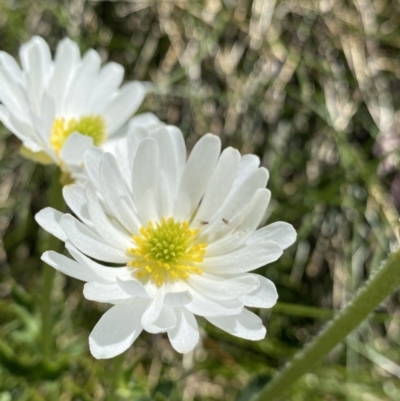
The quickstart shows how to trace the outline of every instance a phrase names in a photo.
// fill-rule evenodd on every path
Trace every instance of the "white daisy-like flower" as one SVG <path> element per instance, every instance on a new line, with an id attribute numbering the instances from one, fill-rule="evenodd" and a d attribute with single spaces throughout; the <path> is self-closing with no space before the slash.
<path id="1" fill-rule="evenodd" d="M 254 155 L 241 156 L 237 150 L 228 147 L 221 153 L 221 143 L 217 136 L 208 134 L 199 139 L 186 162 L 186 149 L 182 134 L 177 128 L 169 126 L 150 131 L 139 127 L 117 146 L 114 154 L 91 149 L 85 153 L 84 158 L 89 178 L 84 186 L 75 184 L 63 188 L 65 201 L 78 218 L 47 208 L 37 214 L 36 219 L 42 227 L 66 243 L 66 247 L 74 260 L 52 251 L 44 253 L 42 259 L 59 271 L 86 282 L 84 289 L 86 299 L 114 304 L 101 318 L 90 334 L 89 343 L 91 352 L 95 358 L 111 358 L 121 353 L 131 346 L 142 330 L 152 333 L 167 332 L 171 345 L 180 353 L 190 352 L 198 344 L 199 332 L 195 315 L 202 316 L 217 327 L 233 335 L 252 340 L 262 339 L 267 332 L 260 318 L 245 307 L 270 308 L 276 303 L 277 293 L 274 284 L 264 276 L 248 272 L 277 260 L 285 249 L 295 241 L 296 233 L 290 224 L 279 222 L 257 229 L 265 214 L 270 198 L 270 192 L 266 187 L 269 172 L 259 165 L 259 158 Z M 107 266 L 103 264 L 111 263 L 122 267 Z"/>
<path id="2" fill-rule="evenodd" d="M 74 174 L 80 168 L 84 151 L 91 146 L 101 146 L 106 148 L 108 143 L 125 129 L 130 118 L 142 103 L 145 93 L 144 85 L 139 82 L 130 82 L 120 87 L 124 76 L 124 68 L 113 61 L 101 66 L 101 56 L 93 49 L 88 50 L 82 58 L 77 44 L 67 38 L 59 42 L 53 62 L 49 46 L 42 38 L 36 36 L 20 47 L 20 59 L 22 67 L 6 52 L 0 52 L 0 119 L 7 128 L 23 142 L 22 154 L 42 163 L 55 163 L 65 171 Z M 135 118 L 131 123 L 145 125 L 158 123 L 158 119 L 149 112 Z"/>

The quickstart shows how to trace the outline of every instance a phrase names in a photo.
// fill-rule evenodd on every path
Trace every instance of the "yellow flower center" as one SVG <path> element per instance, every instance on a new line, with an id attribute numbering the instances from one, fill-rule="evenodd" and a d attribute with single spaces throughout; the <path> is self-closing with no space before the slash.
<path id="1" fill-rule="evenodd" d="M 196 243 L 196 239 L 199 229 L 190 229 L 187 221 L 176 221 L 172 218 L 166 219 L 162 218 L 161 221 L 154 224 L 151 221 L 147 226 L 140 229 L 140 235 L 133 235 L 132 238 L 138 247 L 128 249 L 127 252 L 133 256 L 133 260 L 127 264 L 135 269 L 135 277 L 140 278 L 149 279 L 159 286 L 166 282 L 181 279 L 187 279 L 190 274 L 201 274 L 202 272 L 198 266 L 203 260 L 207 244 L 201 243 Z"/>
<path id="2" fill-rule="evenodd" d="M 93 138 L 94 145 L 98 146 L 103 143 L 106 137 L 106 126 L 103 117 L 99 115 L 86 115 L 88 116 L 83 116 L 78 119 L 73 118 L 69 119 L 63 118 L 63 117 L 55 119 L 52 130 L 50 141 L 53 148 L 57 154 L 60 152 L 66 140 L 72 133 L 76 132 Z"/>

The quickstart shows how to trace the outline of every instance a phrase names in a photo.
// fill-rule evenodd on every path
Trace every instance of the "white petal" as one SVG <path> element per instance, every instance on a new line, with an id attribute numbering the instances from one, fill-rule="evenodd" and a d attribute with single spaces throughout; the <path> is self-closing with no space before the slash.
<path id="1" fill-rule="evenodd" d="M 253 172 L 257 170 L 260 164 L 260 160 L 258 156 L 252 154 L 248 154 L 241 157 L 238 169 L 238 173 L 235 179 L 234 183 L 232 187 L 232 192 L 236 191 L 238 187 L 240 187 L 243 183 Z"/>
<path id="2" fill-rule="evenodd" d="M 38 131 L 42 139 L 47 146 L 48 152 L 54 153 L 54 158 L 56 157 L 53 149 L 50 144 L 50 139 L 54 123 L 56 112 L 55 106 L 56 107 L 54 99 L 50 97 L 47 93 L 44 93 L 42 97 L 40 114 L 41 124 L 41 132 L 39 132 L 39 128 L 36 124 L 35 127 L 36 131 Z"/>
<path id="3" fill-rule="evenodd" d="M 222 153 L 219 159 L 202 200 L 195 218 L 195 225 L 200 226 L 202 221 L 208 221 L 216 213 L 227 197 L 230 191 L 235 178 L 240 159 L 240 153 L 236 150 L 232 148 L 227 148 Z"/>
<path id="4" fill-rule="evenodd" d="M 144 99 L 145 91 L 144 86 L 139 82 L 130 82 L 122 87 L 118 95 L 115 96 L 105 107 L 102 111 L 102 113 L 107 123 L 107 129 L 110 135 L 117 131 L 134 113 L 139 107 Z"/>
<path id="5" fill-rule="evenodd" d="M 29 108 L 26 96 L 20 84 L 11 76 L 9 74 L 5 67 L 6 66 L 0 66 L 0 100 L 7 108 L 11 113 L 16 114 L 24 119 L 27 119 L 28 113 Z"/>
<path id="6" fill-rule="evenodd" d="M 253 172 L 243 181 L 242 185 L 238 186 L 237 190 L 235 192 L 231 191 L 231 194 L 222 208 L 219 214 L 228 219 L 236 213 L 243 208 L 243 206 L 248 204 L 254 195 L 257 190 L 266 186 L 269 176 L 268 170 L 262 167 Z"/>
<path id="7" fill-rule="evenodd" d="M 265 213 L 268 206 L 270 200 L 271 194 L 269 190 L 265 188 L 259 188 L 256 192 L 250 202 L 247 206 L 243 214 L 243 219 L 242 223 L 238 226 L 237 230 L 247 232 L 245 233 L 250 233 L 256 230 L 260 223 Z"/>
<path id="8" fill-rule="evenodd" d="M 67 165 L 81 165 L 83 162 L 83 155 L 85 151 L 93 146 L 93 138 L 90 137 L 77 132 L 75 132 L 68 137 L 63 146 L 61 150 L 60 155 L 61 159 L 66 162 Z"/>
<path id="9" fill-rule="evenodd" d="M 254 341 L 260 340 L 264 338 L 266 333 L 266 330 L 260 318 L 253 313 L 246 309 L 242 309 L 244 310 L 238 315 L 232 316 L 210 317 L 205 317 L 208 321 L 221 329 L 235 336 Z"/>
<path id="10" fill-rule="evenodd" d="M 0 65 L 3 66 L 5 71 L 9 77 L 13 77 L 14 81 L 17 82 L 21 82 L 22 80 L 22 73 L 21 69 L 15 59 L 7 53 L 3 51 L 0 51 Z"/>
<path id="11" fill-rule="evenodd" d="M 279 244 L 282 249 L 285 249 L 291 245 L 296 241 L 297 234 L 293 226 L 285 222 L 276 222 L 269 225 L 258 230 L 249 238 L 248 243 L 251 244 L 257 244 L 264 243 L 267 241 L 273 241 Z"/>
<path id="12" fill-rule="evenodd" d="M 83 157 L 85 168 L 90 179 L 95 186 L 99 191 L 100 187 L 100 163 L 103 152 L 98 148 L 90 148 L 84 153 Z"/>
<path id="13" fill-rule="evenodd" d="M 90 227 L 94 227 L 90 217 L 87 207 L 86 200 L 84 192 L 84 186 L 75 184 L 71 184 L 63 187 L 62 191 L 63 193 L 63 197 L 68 206 L 79 219 L 85 224 Z"/>
<path id="14" fill-rule="evenodd" d="M 122 82 L 124 75 L 124 69 L 121 65 L 114 62 L 109 62 L 101 68 L 100 72 L 97 78 L 97 84 L 92 93 L 89 101 L 90 105 L 89 106 L 91 110 L 96 113 L 103 108 L 110 99 L 112 94 L 117 91 Z"/>
<path id="15" fill-rule="evenodd" d="M 85 183 L 85 194 L 90 217 L 97 232 L 106 242 L 114 247 L 123 251 L 133 246 L 133 243 L 127 232 L 123 232 L 121 228 L 117 228 L 115 224 L 108 217 L 101 206 L 96 193 L 91 183 Z"/>
<path id="16" fill-rule="evenodd" d="M 84 286 L 83 293 L 86 299 L 98 302 L 112 303 L 113 304 L 120 303 L 128 299 L 132 298 L 129 294 L 125 293 L 117 284 L 113 283 L 108 283 L 106 284 L 93 281 L 85 284 Z"/>
<path id="17" fill-rule="evenodd" d="M 216 241 L 210 243 L 207 247 L 205 256 L 206 258 L 210 257 L 223 255 L 237 250 L 238 249 L 243 247 L 244 243 L 248 237 L 243 231 L 239 231 L 241 232 L 236 232 L 225 236 L 221 238 Z"/>
<path id="18" fill-rule="evenodd" d="M 63 215 L 64 214 L 50 207 L 45 207 L 47 208 L 43 209 L 35 215 L 35 219 L 38 224 L 44 229 L 62 241 L 65 242 L 68 238 L 64 231 L 60 225 L 60 221 Z"/>
<path id="19" fill-rule="evenodd" d="M 163 151 L 159 152 L 161 176 L 158 181 L 158 187 L 157 198 L 159 211 L 160 215 L 169 216 L 173 213 L 173 199 L 175 199 L 178 185 L 180 177 L 179 164 L 177 160 L 176 150 L 172 136 L 168 129 L 166 127 L 162 127 L 151 132 L 151 137 L 158 142 L 158 148 Z"/>
<path id="20" fill-rule="evenodd" d="M 70 253 L 72 257 L 86 269 L 92 270 L 100 279 L 95 281 L 110 282 L 115 283 L 118 277 L 123 278 L 130 277 L 131 273 L 130 269 L 126 267 L 111 267 L 105 266 L 94 261 L 83 254 L 69 242 L 66 242 L 66 248 Z"/>
<path id="21" fill-rule="evenodd" d="M 121 279 L 117 277 L 117 282 L 120 287 L 123 291 L 131 296 L 133 296 L 145 298 L 149 298 L 149 295 L 146 290 L 142 283 L 137 280 L 133 279 L 127 280 L 121 280 Z"/>
<path id="22" fill-rule="evenodd" d="M 99 54 L 91 48 L 86 53 L 83 58 L 80 66 L 72 78 L 72 82 L 67 91 L 65 100 L 64 111 L 65 115 L 82 115 L 90 113 L 89 102 L 93 89 L 96 84 L 96 80 L 100 69 L 101 61 Z"/>
<path id="23" fill-rule="evenodd" d="M 141 225 L 138 215 L 133 211 L 136 210 L 132 208 L 132 199 L 127 197 L 121 197 L 119 204 L 119 206 L 124 217 L 122 221 L 118 221 L 122 224 L 122 222 L 128 231 L 133 234 L 138 234 L 140 229 Z"/>
<path id="24" fill-rule="evenodd" d="M 146 331 L 153 333 L 161 333 L 166 332 L 170 330 L 176 326 L 177 321 L 176 314 L 174 308 L 164 306 L 161 311 L 158 317 L 151 325 L 151 327 L 147 327 L 143 326 Z"/>
<path id="25" fill-rule="evenodd" d="M 182 175 L 174 207 L 174 216 L 178 219 L 188 219 L 197 207 L 213 173 L 220 151 L 221 144 L 220 140 L 216 135 L 208 134 L 202 137 L 195 145 L 190 155 Z"/>
<path id="26" fill-rule="evenodd" d="M 158 220 L 158 214 L 156 202 L 156 188 L 159 175 L 159 149 L 156 141 L 147 137 L 140 144 L 135 157 L 132 174 L 132 188 L 135 201 L 140 219 L 143 225 L 147 225 L 148 222 Z"/>
<path id="27" fill-rule="evenodd" d="M 164 305 L 170 307 L 176 307 L 183 306 L 191 302 L 193 298 L 189 291 L 182 291 L 180 292 L 170 292 L 165 294 L 164 301 Z"/>
<path id="28" fill-rule="evenodd" d="M 245 207 L 251 200 L 258 189 L 266 186 L 269 174 L 265 168 L 260 168 L 249 175 L 243 183 L 239 186 L 235 192 L 230 194 L 224 204 L 207 227 L 203 231 L 201 235 L 206 237 L 210 240 L 216 240 L 235 228 L 237 224 L 232 224 L 232 219 L 242 220 L 241 215 L 243 212 Z"/>
<path id="29" fill-rule="evenodd" d="M 172 346 L 176 351 L 181 353 L 185 353 L 189 352 L 193 350 L 197 344 L 199 340 L 199 332 L 197 322 L 193 314 L 184 308 L 176 308 L 175 311 L 177 319 L 176 324 L 174 328 L 168 331 L 168 336 Z"/>
<path id="30" fill-rule="evenodd" d="M 140 144 L 145 138 L 149 138 L 150 132 L 145 128 L 139 125 L 132 125 L 132 127 L 128 129 L 127 136 L 117 140 L 113 154 L 119 162 L 118 165 L 121 172 L 124 172 L 123 177 L 128 186 L 131 190 L 132 182 L 132 173 L 134 161 L 136 156 L 137 150 Z M 120 157 L 126 158 L 120 162 Z"/>
<path id="31" fill-rule="evenodd" d="M 210 223 L 209 225 L 204 225 L 202 230 L 200 232 L 198 237 L 198 241 L 213 244 L 218 241 L 229 236 L 236 234 L 236 229 L 241 222 L 242 218 L 243 211 L 239 211 L 236 215 L 228 219 L 224 217 L 220 218 L 214 219 L 214 223 Z M 234 247 L 235 250 L 243 246 L 243 240 L 239 247 Z M 219 254 L 217 251 L 217 255 Z"/>
<path id="32" fill-rule="evenodd" d="M 135 116 L 130 119 L 129 124 L 129 129 L 130 129 L 136 126 L 140 126 L 152 129 L 152 128 L 156 128 L 159 126 L 163 126 L 164 124 L 158 118 L 155 114 L 148 112 L 144 113 L 142 113 Z"/>
<path id="33" fill-rule="evenodd" d="M 251 244 L 231 253 L 219 256 L 205 258 L 202 264 L 202 270 L 214 274 L 226 274 L 241 273 L 250 271 L 275 261 L 283 254 L 282 250 L 278 244 L 272 241 L 268 241 L 262 244 Z"/>
<path id="34" fill-rule="evenodd" d="M 150 333 L 154 333 L 165 332 L 170 329 L 174 327 L 176 323 L 176 316 L 173 308 L 163 306 L 163 299 L 162 295 L 158 294 L 151 302 L 142 316 L 141 323 L 144 329 L 145 330 Z"/>
<path id="35" fill-rule="evenodd" d="M 41 37 L 35 36 L 28 42 L 21 46 L 20 51 L 20 58 L 23 68 L 26 73 L 27 83 L 27 92 L 30 104 L 34 111 L 38 114 L 41 99 L 49 76 L 52 65 L 50 50 L 48 45 Z"/>
<path id="36" fill-rule="evenodd" d="M 131 160 L 131 167 L 133 167 L 133 163 L 136 156 L 137 151 L 140 145 L 143 140 L 150 137 L 150 131 L 145 128 L 139 125 L 133 125 L 131 129 L 129 130 L 127 138 L 127 147 L 129 151 L 129 155 Z"/>
<path id="37" fill-rule="evenodd" d="M 20 119 L 11 113 L 2 106 L 0 109 L 0 116 L 1 120 L 6 127 L 23 142 L 24 146 L 25 146 L 34 152 L 42 151 L 46 149 L 46 145 L 37 133 L 36 133 L 31 124 L 24 121 Z"/>
<path id="38" fill-rule="evenodd" d="M 107 208 L 110 215 L 116 219 L 121 224 L 132 234 L 138 233 L 138 231 L 141 225 L 136 213 L 136 209 L 132 199 L 132 195 L 127 188 L 123 179 L 122 179 L 118 164 L 114 156 L 109 153 L 106 153 L 102 155 L 100 162 L 100 174 L 99 178 L 100 182 L 100 192 L 104 199 L 104 204 Z"/>
<path id="39" fill-rule="evenodd" d="M 174 205 L 172 190 L 172 186 L 171 186 L 167 176 L 168 172 L 164 169 L 160 169 L 155 198 L 156 202 L 156 206 L 159 216 L 171 216 L 173 211 L 173 203 Z"/>
<path id="40" fill-rule="evenodd" d="M 177 165 L 178 177 L 180 177 L 185 167 L 186 160 L 187 154 L 185 142 L 181 131 L 177 127 L 173 126 L 166 126 L 173 144 L 174 149 L 174 153 Z"/>
<path id="41" fill-rule="evenodd" d="M 44 262 L 48 264 L 57 270 L 69 276 L 86 282 L 91 281 L 100 281 L 105 282 L 94 270 L 87 268 L 79 263 L 63 255 L 57 253 L 53 251 L 48 251 L 43 254 L 41 258 Z"/>
<path id="42" fill-rule="evenodd" d="M 208 298 L 215 300 L 229 300 L 236 299 L 243 295 L 253 291 L 259 286 L 259 281 L 256 276 L 247 274 L 232 278 L 227 278 L 210 274 L 204 273 L 201 275 L 193 275 L 189 277 L 188 282 L 195 290 Z"/>
<path id="43" fill-rule="evenodd" d="M 66 38 L 59 42 L 56 50 L 54 66 L 54 71 L 50 82 L 48 88 L 49 93 L 57 103 L 57 113 L 61 114 L 63 111 L 63 106 L 67 93 L 67 89 L 71 82 L 72 77 L 76 70 L 80 61 L 80 52 L 77 44 L 68 38 Z"/>
<path id="44" fill-rule="evenodd" d="M 250 293 L 242 296 L 241 295 L 240 299 L 244 304 L 246 306 L 262 308 L 270 308 L 275 305 L 278 298 L 278 296 L 276 288 L 272 281 L 262 276 L 258 275 L 253 275 L 258 277 L 260 282 L 260 286 L 256 289 Z"/>
<path id="45" fill-rule="evenodd" d="M 32 108 L 29 111 L 29 115 L 30 121 L 35 130 L 35 134 L 43 145 L 43 149 L 47 151 L 51 149 L 52 150 L 49 139 L 54 118 L 54 102 L 48 96 L 43 96 L 40 105 L 41 110 L 35 113 Z M 43 116 L 41 112 L 46 110 L 43 114 Z"/>
<path id="46" fill-rule="evenodd" d="M 108 244 L 97 234 L 89 228 L 81 223 L 71 215 L 67 214 L 60 219 L 60 225 L 74 246 L 76 246 L 80 251 L 93 258 L 107 262 L 116 263 L 127 263 L 130 259 L 125 252 L 115 248 Z"/>
<path id="47" fill-rule="evenodd" d="M 159 292 L 157 292 L 155 298 L 150 301 L 145 311 L 142 316 L 141 320 L 141 324 L 143 328 L 147 331 L 151 333 L 158 333 L 157 328 L 154 327 L 153 324 L 157 319 L 162 311 L 163 305 L 163 295 Z"/>
<path id="48" fill-rule="evenodd" d="M 120 354 L 130 347 L 142 331 L 140 320 L 147 303 L 141 299 L 133 298 L 125 302 L 114 306 L 103 315 L 90 334 L 89 341 L 90 350 L 93 356 L 98 359 L 111 358 Z"/>
<path id="49" fill-rule="evenodd" d="M 203 316 L 215 316 L 234 315 L 240 313 L 243 308 L 243 303 L 238 300 L 224 300 L 218 301 L 212 300 L 204 296 L 196 291 L 192 291 L 193 300 L 189 304 L 185 305 L 185 308 L 196 315 Z"/>
<path id="50" fill-rule="evenodd" d="M 131 189 L 132 175 L 132 168 L 134 156 L 131 151 L 128 145 L 128 139 L 127 137 L 128 133 L 126 133 L 124 137 L 116 139 L 112 138 L 104 143 L 101 148 L 106 152 L 113 154 L 116 160 L 118 160 L 118 167 L 127 188 Z"/>

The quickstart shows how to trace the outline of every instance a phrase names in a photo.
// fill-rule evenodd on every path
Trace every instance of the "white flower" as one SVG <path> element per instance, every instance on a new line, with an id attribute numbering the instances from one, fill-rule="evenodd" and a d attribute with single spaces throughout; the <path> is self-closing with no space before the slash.
<path id="1" fill-rule="evenodd" d="M 181 133 L 176 127 L 164 127 L 151 132 L 138 128 L 116 146 L 116 156 L 93 149 L 85 153 L 84 158 L 90 179 L 84 186 L 72 185 L 64 188 L 64 197 L 68 205 L 78 218 L 47 208 L 35 215 L 38 223 L 48 231 L 66 243 L 66 247 L 75 260 L 51 251 L 44 254 L 42 259 L 61 272 L 86 282 L 83 295 L 90 300 L 115 304 L 100 319 L 89 337 L 90 350 L 95 358 L 108 358 L 118 355 L 131 346 L 142 330 L 152 333 L 166 332 L 173 347 L 183 353 L 191 351 L 200 339 L 195 315 L 204 316 L 208 321 L 231 334 L 251 340 L 261 340 L 267 333 L 260 318 L 244 307 L 271 308 L 278 298 L 274 283 L 260 275 L 247 273 L 280 258 L 283 250 L 295 241 L 296 233 L 291 225 L 281 221 L 257 230 L 266 211 L 271 193 L 265 188 L 268 178 L 268 171 L 259 165 L 259 158 L 254 155 L 241 156 L 237 150 L 228 147 L 220 154 L 220 139 L 210 134 L 203 136 L 194 147 L 187 161 L 185 144 Z M 118 268 L 105 266 L 97 261 L 122 265 Z"/>
<path id="2" fill-rule="evenodd" d="M 0 121 L 23 142 L 22 154 L 40 162 L 58 164 L 63 170 L 74 174 L 82 164 L 82 156 L 85 150 L 92 145 L 107 147 L 108 142 L 121 133 L 129 119 L 142 103 L 145 93 L 144 85 L 139 82 L 130 82 L 120 87 L 125 72 L 122 66 L 113 62 L 108 63 L 102 67 L 99 54 L 93 49 L 88 50 L 82 58 L 77 44 L 67 38 L 59 42 L 53 62 L 49 47 L 41 37 L 35 37 L 20 47 L 21 69 L 15 60 L 5 52 L 0 53 Z M 131 123 L 154 124 L 159 120 L 153 115 L 147 112 Z"/>

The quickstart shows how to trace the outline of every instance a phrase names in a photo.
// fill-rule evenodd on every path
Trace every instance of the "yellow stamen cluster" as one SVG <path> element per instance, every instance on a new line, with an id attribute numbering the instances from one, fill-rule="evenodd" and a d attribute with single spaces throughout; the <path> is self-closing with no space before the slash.
<path id="1" fill-rule="evenodd" d="M 83 116 L 78 119 L 73 118 L 69 119 L 63 118 L 59 118 L 55 119 L 52 130 L 50 141 L 53 148 L 57 154 L 60 152 L 66 140 L 72 133 L 76 132 L 93 138 L 94 145 L 98 146 L 103 143 L 106 137 L 106 125 L 104 119 L 98 115 L 86 115 L 88 116 Z"/>
<path id="2" fill-rule="evenodd" d="M 187 279 L 190 274 L 200 274 L 203 272 L 196 266 L 202 262 L 207 244 L 203 243 L 196 243 L 196 237 L 199 230 L 189 228 L 189 224 L 185 221 L 176 221 L 172 218 L 162 218 L 161 221 L 154 224 L 151 221 L 147 226 L 140 229 L 140 235 L 133 235 L 132 238 L 136 243 L 137 247 L 128 249 L 127 252 L 133 256 L 133 260 L 127 264 L 135 269 L 135 277 L 140 278 L 149 279 L 159 286 L 165 282 L 181 279 Z"/>

